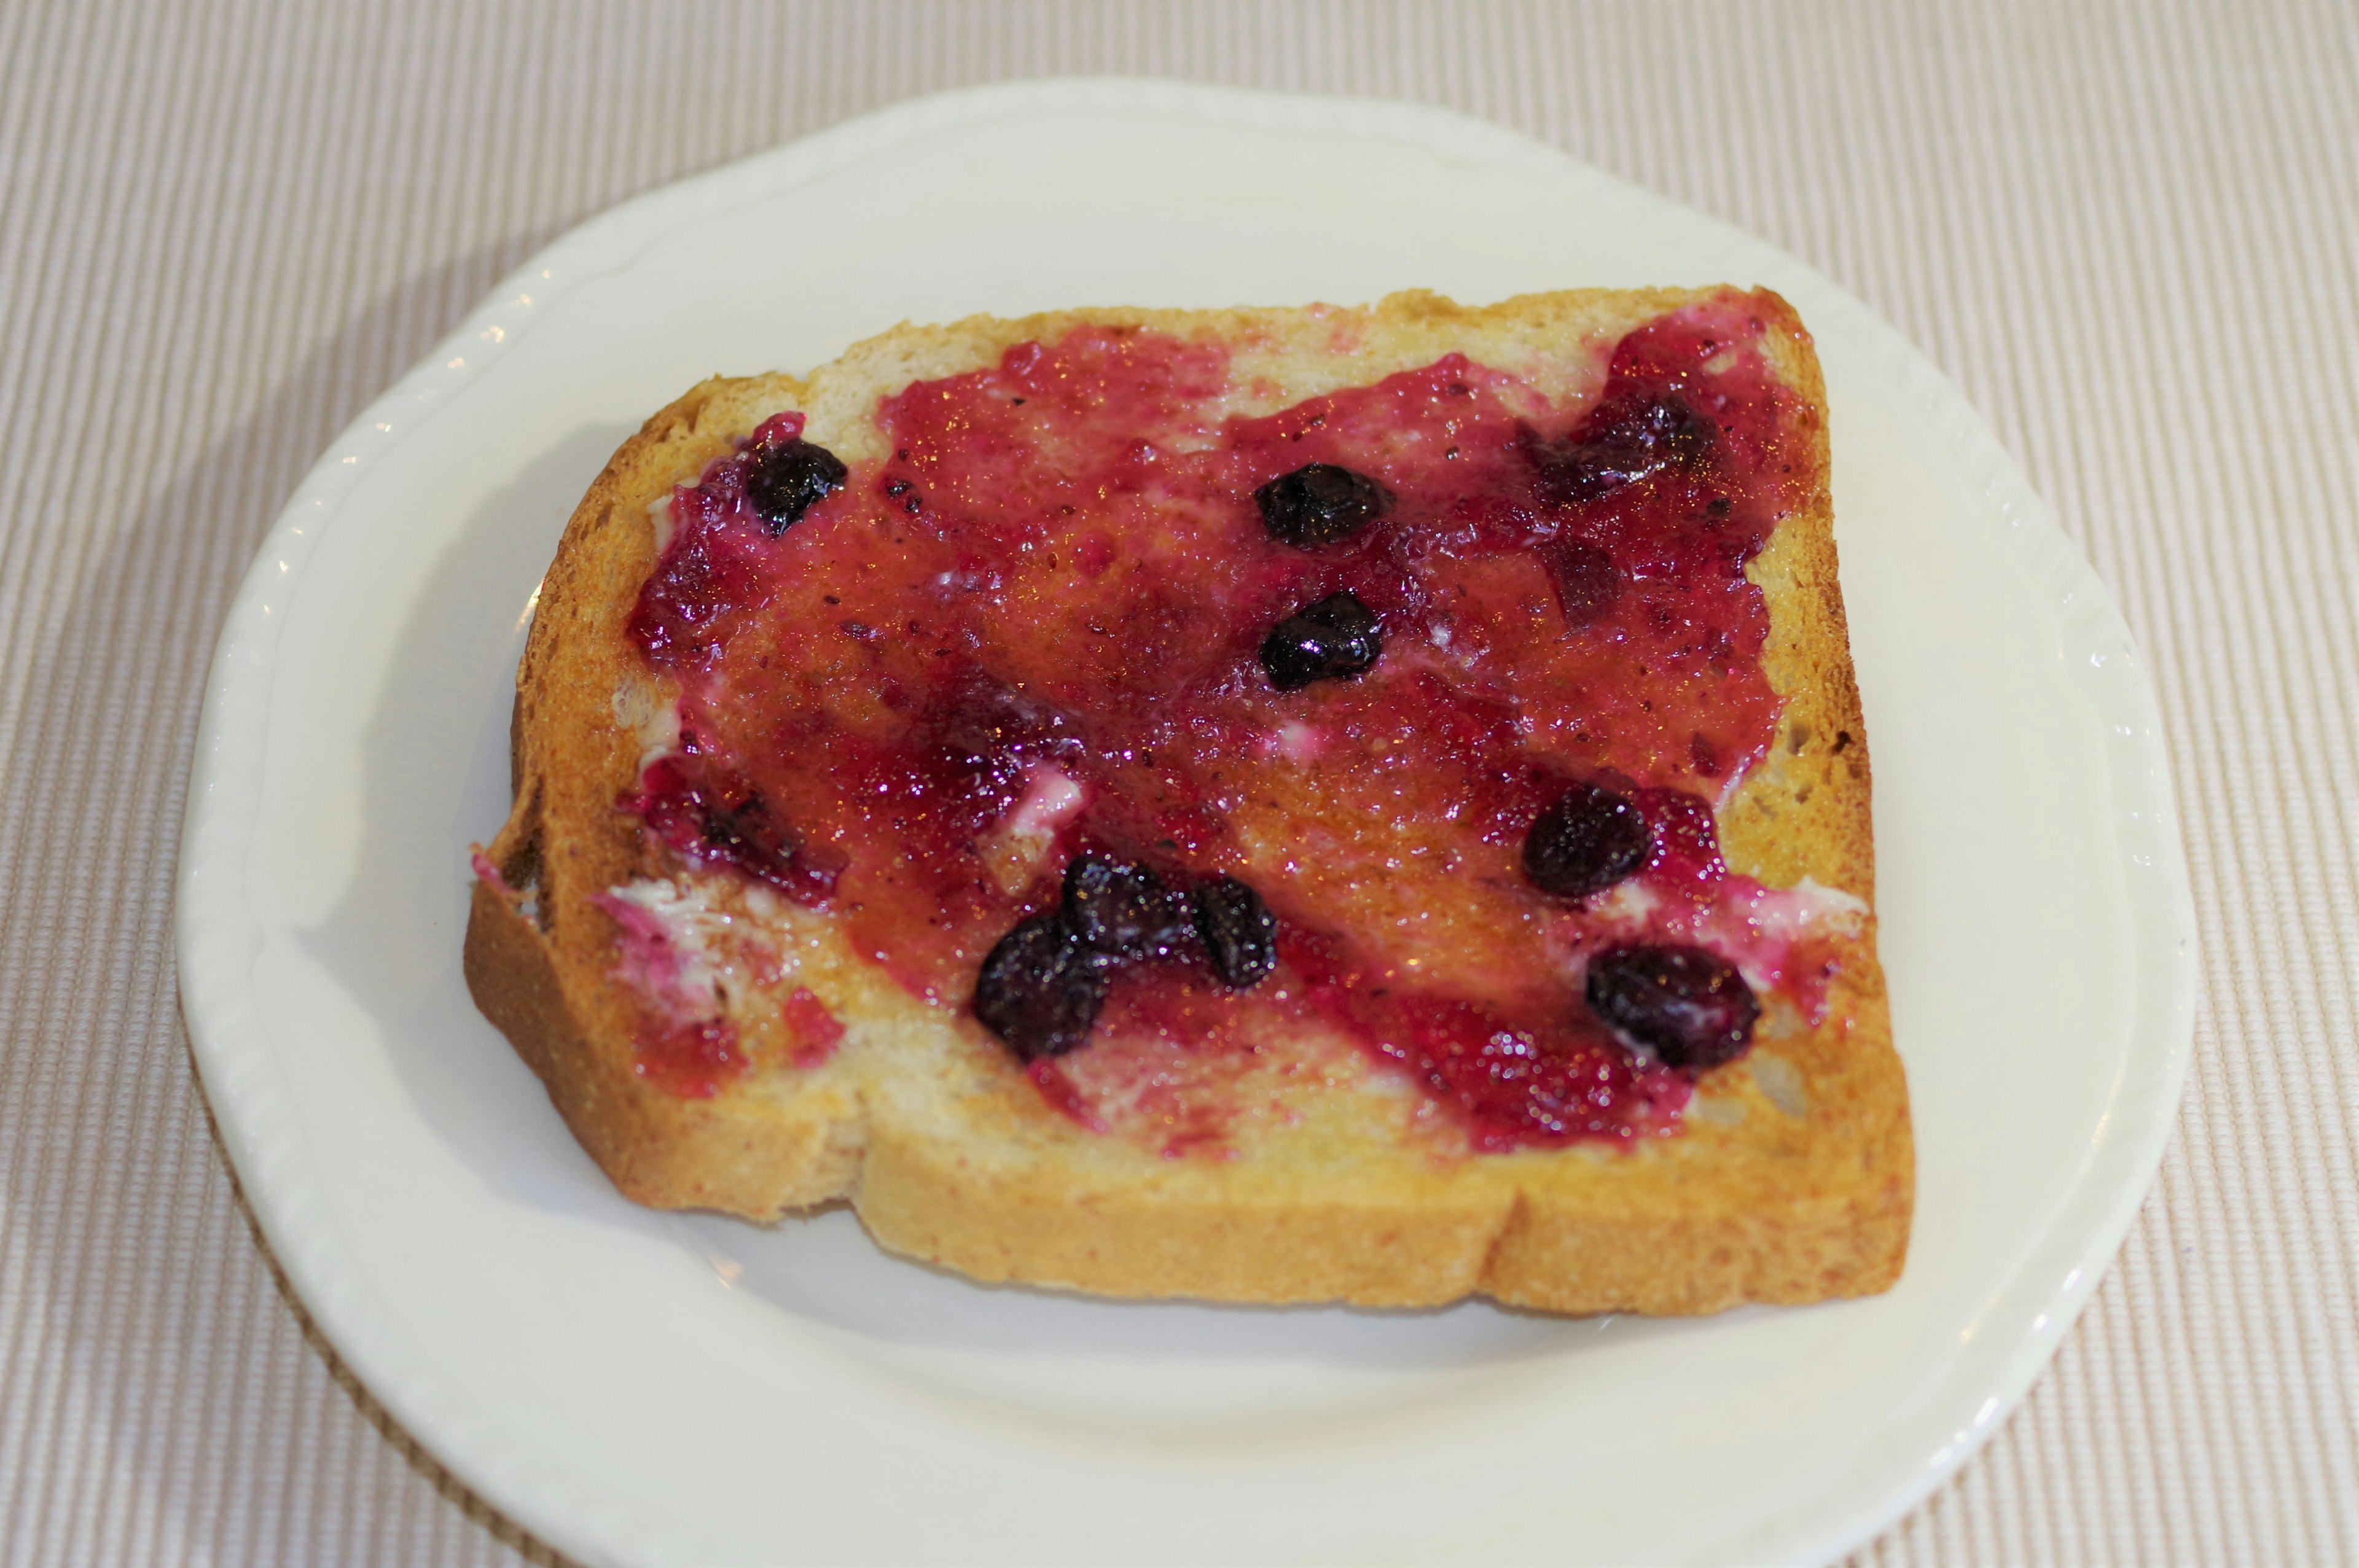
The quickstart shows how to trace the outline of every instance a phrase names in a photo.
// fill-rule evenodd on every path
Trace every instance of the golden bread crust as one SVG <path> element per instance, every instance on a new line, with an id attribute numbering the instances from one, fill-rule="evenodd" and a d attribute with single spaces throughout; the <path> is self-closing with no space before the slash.
<path id="1" fill-rule="evenodd" d="M 910 1000 L 833 944 L 821 918 L 796 914 L 792 932 L 852 1031 L 835 1062 L 810 1073 L 747 1076 L 709 1098 L 682 1098 L 638 1074 L 631 1001 L 615 979 L 617 929 L 597 897 L 636 877 L 675 875 L 614 800 L 636 780 L 644 741 L 632 721 L 669 703 L 622 630 L 657 553 L 647 510 L 775 411 L 805 410 L 811 437 L 852 462 L 876 455 L 875 399 L 912 381 L 977 369 L 1012 345 L 1089 322 L 1220 339 L 1273 407 L 1460 351 L 1571 399 L 1594 389 L 1603 351 L 1632 327 L 1704 296 L 1697 291 L 1568 291 L 1472 309 L 1419 292 L 1364 310 L 1096 311 L 893 330 L 811 375 L 708 380 L 654 417 L 617 452 L 576 511 L 548 576 L 517 682 L 515 812 L 486 851 L 500 878 L 475 884 L 465 968 L 476 1001 L 540 1076 L 567 1123 L 626 1196 L 654 1206 L 715 1210 L 759 1220 L 845 1198 L 884 1246 L 974 1276 L 1127 1295 L 1420 1306 L 1473 1294 L 1560 1312 L 1711 1313 L 1743 1301 L 1802 1302 L 1885 1290 L 1901 1270 L 1913 1201 L 1913 1156 L 1902 1067 L 1892 1047 L 1872 914 L 1843 946 L 1824 1024 L 1768 1018 L 1749 1057 L 1706 1074 L 1684 1131 L 1630 1149 L 1582 1145 L 1443 1161 L 1375 1134 L 1397 1108 L 1304 1140 L 1303 1151 L 1257 1150 L 1234 1162 L 1175 1161 L 1085 1131 L 1047 1108 L 1006 1054 Z M 1771 363 L 1797 397 L 1810 504 L 1784 521 L 1749 568 L 1771 611 L 1764 672 L 1785 703 L 1775 745 L 1718 814 L 1730 867 L 1777 887 L 1808 879 L 1869 901 L 1874 882 L 1867 753 L 1836 574 L 1821 379 L 1807 331 L 1782 298 L 1751 295 Z"/>

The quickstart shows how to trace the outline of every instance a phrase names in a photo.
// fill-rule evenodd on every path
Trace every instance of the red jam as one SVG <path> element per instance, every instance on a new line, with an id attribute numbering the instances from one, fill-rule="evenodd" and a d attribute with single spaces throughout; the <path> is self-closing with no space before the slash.
<path id="1" fill-rule="evenodd" d="M 1538 893 L 1518 871 L 1523 834 L 1571 781 L 1621 774 L 1658 829 L 1644 883 L 1692 930 L 1726 885 L 1709 812 L 1770 744 L 1779 706 L 1760 667 L 1767 612 L 1743 566 L 1804 497 L 1792 400 L 1766 368 L 1748 300 L 1729 294 L 1654 320 L 1617 344 L 1595 403 L 1558 408 L 1524 383 L 1458 355 L 1258 418 L 1226 418 L 1227 350 L 1135 330 L 1089 328 L 1010 349 L 995 368 L 908 387 L 876 410 L 892 455 L 863 465 L 774 538 L 744 494 L 759 444 L 800 435 L 792 415 L 672 495 L 672 535 L 629 624 L 647 659 L 679 681 L 682 741 L 623 804 L 673 849 L 834 914 L 858 949 L 919 998 L 962 1010 L 984 957 L 1020 917 L 1054 905 L 1062 867 L 1082 848 L 1147 866 L 1177 888 L 1224 872 L 1256 889 L 1278 921 L 1280 970 L 1251 991 L 1225 990 L 1197 963 L 1145 964 L 1117 976 L 1090 1044 L 1052 1065 L 1042 1091 L 1084 1124 L 1107 1121 L 1117 1090 L 1093 1098 L 1091 1059 L 1144 1037 L 1198 1058 L 1246 1057 L 1310 1017 L 1329 1023 L 1425 1087 L 1483 1149 L 1673 1130 L 1688 1080 L 1635 1059 L 1586 1013 L 1575 979 L 1585 953 L 1630 925 Z M 1256 657 L 1275 622 L 1346 591 L 1377 618 L 1384 651 L 1365 675 L 1278 691 Z M 1255 491 L 1310 463 L 1337 464 L 1382 483 L 1390 509 L 1343 542 L 1300 548 L 1271 536 Z"/>
<path id="2" fill-rule="evenodd" d="M 814 1068 L 829 1062 L 846 1032 L 844 1026 L 815 994 L 805 987 L 797 986 L 782 1003 L 782 1022 L 793 1044 L 791 1060 L 797 1067 Z"/>

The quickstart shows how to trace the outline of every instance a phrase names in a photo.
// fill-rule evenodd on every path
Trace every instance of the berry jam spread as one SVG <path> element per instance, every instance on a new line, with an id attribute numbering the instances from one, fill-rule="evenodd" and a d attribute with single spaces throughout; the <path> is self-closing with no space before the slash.
<path id="1" fill-rule="evenodd" d="M 671 535 L 627 624 L 644 656 L 679 684 L 680 741 L 620 804 L 689 863 L 733 869 L 784 899 L 829 912 L 853 946 L 917 998 L 985 1021 L 1060 1110 L 1093 1127 L 1182 1079 L 1199 1086 L 1321 1024 L 1430 1097 L 1480 1150 L 1664 1133 L 1762 987 L 1811 1010 L 1826 968 L 1810 921 L 1721 862 L 1711 812 L 1770 744 L 1780 707 L 1760 664 L 1768 614 L 1744 566 L 1809 495 L 1798 403 L 1767 369 L 1749 300 L 1723 294 L 1639 327 L 1614 348 L 1596 399 L 1569 407 L 1460 354 L 1260 416 L 1234 416 L 1228 350 L 1126 328 L 1085 327 L 1008 350 L 995 367 L 907 387 L 876 409 L 890 456 L 845 467 L 782 414 L 670 498 Z M 1178 1152 L 1221 1143 L 1217 1094 L 1159 1112 Z M 711 1068 L 735 1045 L 703 1036 L 662 1047 Z M 1602 1014 L 1585 989 L 1593 954 L 1616 956 Z M 1158 1052 L 1194 1075 L 1116 1069 Z"/>

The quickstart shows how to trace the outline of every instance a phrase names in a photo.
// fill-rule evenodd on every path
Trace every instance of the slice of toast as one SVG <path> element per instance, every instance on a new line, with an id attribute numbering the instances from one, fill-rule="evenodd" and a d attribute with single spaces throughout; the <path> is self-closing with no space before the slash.
<path id="1" fill-rule="evenodd" d="M 475 1000 L 536 1071 L 582 1143 L 632 1200 L 766 1219 L 845 1199 L 884 1247 L 974 1276 L 1122 1295 L 1419 1306 L 1477 1293 L 1549 1311 L 1687 1314 L 1882 1291 L 1900 1271 L 1912 1207 L 1913 1145 L 1875 949 L 1868 761 L 1835 570 L 1821 381 L 1800 321 L 1767 291 L 1567 291 L 1473 309 L 1416 292 L 1364 309 L 1100 310 L 894 330 L 810 374 L 706 381 L 621 448 L 573 516 L 543 587 L 516 688 L 513 816 L 478 859 L 464 967 Z M 1075 954 L 1070 863 L 1114 844 L 1167 890 L 1234 876 L 1266 898 L 1276 967 L 1243 991 L 1186 930 L 1091 993 L 1109 1011 L 1051 1040 L 977 1018 L 977 979 L 1027 919 Z M 1610 946 L 1667 939 L 1725 951 L 1758 1002 L 1730 1060 L 1651 1045 L 1595 995 Z M 1583 777 L 1653 813 L 1645 871 L 1572 897 L 1534 885 L 1534 803 Z M 1321 665 L 1300 686 L 1219 615 L 1258 590 L 1232 557 L 1299 596 L 1353 581 L 1384 640 L 1372 669 Z M 999 762 L 904 788 L 862 759 L 986 678 L 1011 750 L 928 718 L 930 751 Z M 1324 452 L 1359 464 L 1357 538 L 1327 538 L 1336 508 L 1280 515 L 1267 477 Z M 1560 1013 L 1600 1088 L 1574 1108 L 1533 1088 Z M 1616 390 L 1640 360 L 1685 391 L 1640 406 Z M 1432 489 L 1453 463 L 1492 476 L 1477 503 Z M 760 502 L 740 500 L 754 457 L 791 449 Z M 677 789 L 717 753 L 755 780 Z M 1133 726 L 1117 760 L 1087 752 L 1111 713 Z M 1143 750 L 1148 732 L 1192 758 L 1184 780 Z M 1567 967 L 1530 1012 L 1535 953 Z M 1617 506 L 1679 548 L 1634 546 Z M 1680 801 L 1711 807 L 1669 850 Z M 1425 761 L 1386 774 L 1386 745 Z M 984 804 L 943 817 L 944 791 Z"/>

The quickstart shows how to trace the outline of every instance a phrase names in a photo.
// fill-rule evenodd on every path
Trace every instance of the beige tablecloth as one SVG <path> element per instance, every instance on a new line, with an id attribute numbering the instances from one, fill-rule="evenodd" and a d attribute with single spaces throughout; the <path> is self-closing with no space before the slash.
<path id="1" fill-rule="evenodd" d="M 1107 70 L 1424 100 L 1496 119 L 1767 236 L 1822 267 L 1902 326 L 1984 409 L 2124 603 L 2160 687 L 2201 918 L 2201 1000 L 2188 1101 L 2158 1185 L 2082 1324 L 1990 1448 L 1866 1554 L 1889 1563 L 2359 1562 L 2359 8 L 2349 0 L 2134 6 L 2059 0 L 1415 4 L 992 0 L 900 5 L 748 0 L 240 5 L 229 0 L 0 5 L 0 1555 L 22 1563 L 495 1563 L 549 1556 L 421 1455 L 310 1333 L 243 1211 L 190 1070 L 169 956 L 170 880 L 201 681 L 217 622 L 265 526 L 328 439 L 534 247 L 613 201 L 902 97 L 995 78 Z"/>

